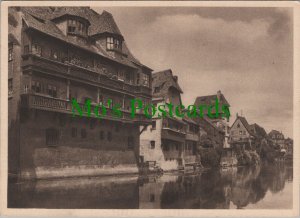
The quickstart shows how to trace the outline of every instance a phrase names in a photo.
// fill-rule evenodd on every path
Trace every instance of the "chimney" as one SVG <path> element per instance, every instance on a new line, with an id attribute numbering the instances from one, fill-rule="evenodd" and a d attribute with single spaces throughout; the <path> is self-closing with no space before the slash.
<path id="1" fill-rule="evenodd" d="M 238 118 L 238 113 L 236 113 L 236 118 Z"/>
<path id="2" fill-rule="evenodd" d="M 173 76 L 174 81 L 177 82 L 178 82 L 178 76 Z"/>
<path id="3" fill-rule="evenodd" d="M 217 97 L 220 102 L 221 92 L 219 89 L 217 92 Z"/>

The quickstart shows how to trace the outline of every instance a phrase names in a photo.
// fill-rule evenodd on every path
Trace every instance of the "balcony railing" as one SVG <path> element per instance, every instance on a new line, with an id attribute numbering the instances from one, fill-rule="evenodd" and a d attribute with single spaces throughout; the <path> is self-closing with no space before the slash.
<path id="1" fill-rule="evenodd" d="M 180 142 L 185 142 L 185 133 L 182 131 L 178 131 L 173 129 L 167 128 L 162 128 L 161 137 L 163 139 L 167 139 Z"/>
<path id="2" fill-rule="evenodd" d="M 195 141 L 199 141 L 199 137 L 197 133 L 189 132 L 187 132 L 186 135 L 186 140 Z"/>
<path id="3" fill-rule="evenodd" d="M 251 140 L 252 141 L 250 138 L 234 139 L 232 139 L 232 138 L 228 140 L 228 143 L 249 143 L 250 141 Z"/>
<path id="4" fill-rule="evenodd" d="M 70 78 L 72 77 L 80 79 L 100 85 L 108 88 L 112 88 L 123 92 L 127 92 L 131 94 L 144 94 L 151 95 L 151 88 L 143 86 L 139 86 L 127 83 L 123 81 L 115 79 L 109 77 L 105 74 L 100 72 L 95 68 L 87 68 L 73 64 L 74 63 L 56 61 L 48 58 L 37 56 L 32 54 L 23 55 L 23 65 L 22 63 L 23 70 L 32 70 L 49 73 L 52 73 L 58 76 L 62 76 L 62 75 L 66 76 Z"/>
<path id="5" fill-rule="evenodd" d="M 21 103 L 22 107 L 51 111 L 63 113 L 73 114 L 72 108 L 72 104 L 73 103 L 68 100 L 60 99 L 42 95 L 34 94 L 22 94 L 21 99 Z M 115 116 L 112 109 L 110 108 L 106 108 L 106 115 L 101 115 L 101 110 L 97 116 L 96 115 L 94 111 L 95 107 L 97 104 L 92 103 L 91 106 L 91 115 L 89 116 L 96 118 L 98 115 L 102 119 L 119 120 L 129 122 L 140 122 L 146 124 L 147 124 L 151 123 L 151 119 L 146 118 L 145 116 L 141 114 L 136 114 L 135 118 L 131 118 L 131 115 L 129 111 L 122 111 L 122 116 L 120 117 Z M 83 114 L 81 115 L 85 116 L 88 116 L 86 112 L 87 111 L 82 110 Z M 82 103 L 78 103 L 81 108 L 84 108 L 85 105 Z M 76 109 L 76 115 L 80 116 L 79 115 L 79 114 Z"/>

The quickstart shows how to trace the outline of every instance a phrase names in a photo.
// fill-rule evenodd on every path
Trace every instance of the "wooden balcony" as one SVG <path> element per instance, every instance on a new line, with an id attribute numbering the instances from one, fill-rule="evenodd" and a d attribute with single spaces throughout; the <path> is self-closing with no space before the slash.
<path id="1" fill-rule="evenodd" d="M 199 141 L 199 135 L 196 133 L 191 132 L 187 132 L 186 135 L 186 140 L 195 141 Z"/>
<path id="2" fill-rule="evenodd" d="M 27 108 L 49 111 L 61 113 L 73 114 L 72 106 L 72 102 L 68 100 L 53 98 L 53 97 L 36 94 L 21 94 L 21 106 Z M 130 112 L 126 111 L 122 111 L 121 117 L 117 117 L 110 108 L 106 108 L 106 115 L 101 116 L 101 108 L 98 115 L 96 115 L 94 110 L 97 104 L 93 103 L 91 105 L 91 111 L 90 118 L 96 118 L 99 116 L 103 119 L 113 120 L 125 122 L 137 122 L 143 124 L 147 124 L 151 123 L 151 119 L 147 119 L 144 115 L 139 115 L 131 119 Z M 88 117 L 87 111 L 82 110 L 83 112 L 83 116 Z M 81 108 L 85 108 L 83 103 L 78 103 Z M 76 109 L 76 115 L 80 116 Z"/>
<path id="3" fill-rule="evenodd" d="M 69 70 L 67 65 L 61 62 L 56 61 L 41 57 L 34 55 L 29 54 L 27 55 L 23 55 L 23 61 L 22 65 L 23 71 L 30 70 L 32 70 L 40 72 L 50 73 L 62 75 L 67 75 Z"/>
<path id="4" fill-rule="evenodd" d="M 35 71 L 53 75 L 70 79 L 76 79 L 86 83 L 91 84 L 109 89 L 113 89 L 117 91 L 127 93 L 133 95 L 138 94 L 142 94 L 146 95 L 151 96 L 151 88 L 147 87 L 130 84 L 126 83 L 123 81 L 111 78 L 104 74 L 99 72 L 99 70 L 91 67 L 89 68 L 82 67 L 68 62 L 61 62 L 57 61 L 47 58 L 31 54 L 26 54 L 28 55 L 23 55 L 23 60 L 22 67 L 24 72 L 29 71 Z"/>
<path id="5" fill-rule="evenodd" d="M 251 139 L 252 142 L 252 139 L 248 138 L 236 139 L 232 139 L 232 138 L 228 140 L 228 143 L 233 144 L 245 143 L 249 143 Z"/>
<path id="6" fill-rule="evenodd" d="M 161 131 L 161 137 L 162 139 L 166 139 L 180 142 L 185 142 L 185 132 L 177 130 L 164 127 L 163 127 Z"/>
<path id="7" fill-rule="evenodd" d="M 152 94 L 152 89 L 148 87 L 144 86 L 136 86 L 136 92 L 139 93 L 150 95 Z"/>

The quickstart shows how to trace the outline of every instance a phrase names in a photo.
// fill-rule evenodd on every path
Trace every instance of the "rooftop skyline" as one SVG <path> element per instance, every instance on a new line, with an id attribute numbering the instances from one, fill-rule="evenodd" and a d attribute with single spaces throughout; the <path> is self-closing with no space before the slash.
<path id="1" fill-rule="evenodd" d="M 156 71 L 172 69 L 174 75 L 178 76 L 178 82 L 183 90 L 182 99 L 184 104 L 193 104 L 197 96 L 212 95 L 221 90 L 231 106 L 231 115 L 230 125 L 234 122 L 236 113 L 242 112 L 250 124 L 256 123 L 264 127 L 268 133 L 273 129 L 281 131 L 287 137 L 293 137 L 293 59 L 292 10 L 287 8 L 218 8 L 206 7 L 180 8 L 126 7 L 92 8 L 100 14 L 104 9 L 112 14 L 125 39 L 128 46 L 132 52 L 140 61 Z"/>

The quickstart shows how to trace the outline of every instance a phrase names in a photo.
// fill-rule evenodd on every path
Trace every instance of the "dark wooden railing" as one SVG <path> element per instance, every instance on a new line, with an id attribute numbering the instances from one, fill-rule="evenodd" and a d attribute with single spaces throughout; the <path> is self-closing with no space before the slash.
<path id="1" fill-rule="evenodd" d="M 29 93 L 27 94 L 22 94 L 21 99 L 21 103 L 22 107 L 32 108 L 37 109 L 57 112 L 73 114 L 72 107 L 72 103 L 68 100 L 53 98 L 53 97 L 36 94 Z M 99 117 L 103 119 L 108 119 L 126 121 L 147 123 L 151 123 L 151 119 L 146 118 L 143 114 L 138 114 L 132 119 L 129 111 L 122 111 L 120 118 L 116 116 L 111 108 L 105 108 L 106 112 L 104 116 L 101 109 L 97 110 L 100 112 L 97 115 L 95 112 L 95 108 L 97 104 L 91 103 L 91 117 Z M 82 110 L 83 116 L 87 116 L 86 110 L 83 110 L 86 105 L 82 103 L 78 103 Z M 75 109 L 76 115 L 79 115 L 78 111 Z"/>
<path id="2" fill-rule="evenodd" d="M 24 70 L 32 68 L 35 70 L 44 72 L 56 74 L 58 76 L 64 75 L 65 76 L 72 76 L 76 78 L 95 83 L 95 82 L 102 86 L 115 89 L 119 91 L 124 91 L 133 94 L 142 94 L 151 95 L 151 88 L 143 86 L 139 86 L 131 84 L 126 83 L 122 81 L 116 79 L 110 78 L 105 74 L 101 73 L 95 68 L 87 68 L 66 62 L 62 62 L 56 61 L 48 58 L 37 56 L 32 54 L 23 55 L 23 62 L 22 66 Z"/>

